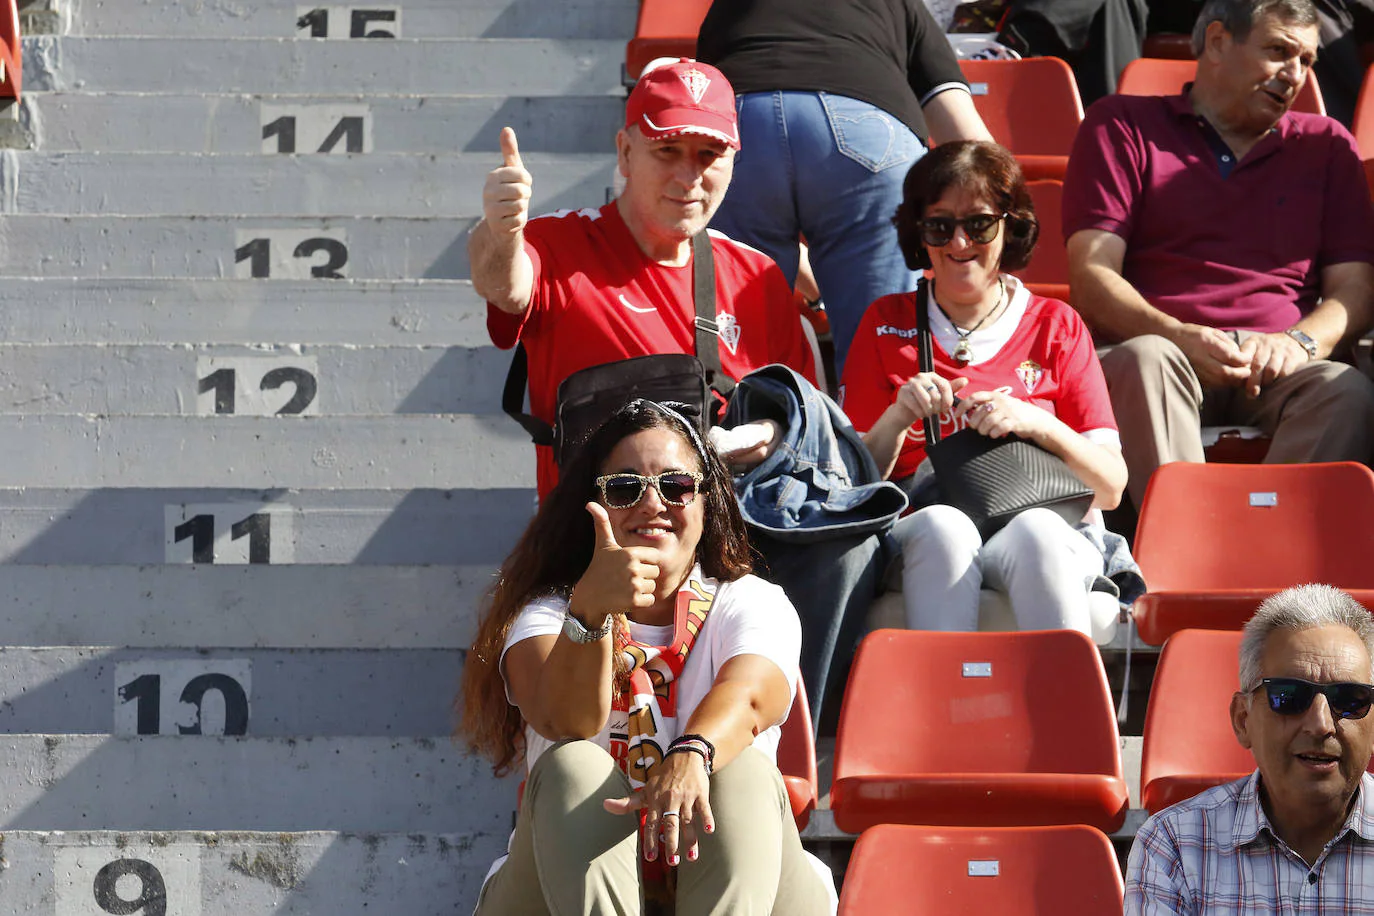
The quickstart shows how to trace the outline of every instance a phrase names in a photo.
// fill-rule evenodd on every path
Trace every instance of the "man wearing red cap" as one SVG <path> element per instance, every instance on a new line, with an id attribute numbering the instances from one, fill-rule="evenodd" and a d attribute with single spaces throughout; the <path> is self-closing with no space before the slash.
<path id="1" fill-rule="evenodd" d="M 533 179 L 521 161 L 514 132 L 508 127 L 500 135 L 505 164 L 489 173 L 483 193 L 484 218 L 472 231 L 468 245 L 474 289 L 488 301 L 488 330 L 496 346 L 508 349 L 523 340 L 528 354 L 531 414 L 548 423 L 554 419 L 557 385 L 570 374 L 590 366 L 657 353 L 692 353 L 696 347 L 691 238 L 704 230 L 727 190 L 739 141 L 733 90 L 718 69 L 684 58 L 644 73 L 628 99 L 625 127 L 616 134 L 617 165 L 626 185 L 617 199 L 603 207 L 528 218 Z M 722 370 L 735 379 L 769 363 L 784 363 L 814 379 L 814 365 L 786 279 L 770 258 L 714 231 L 710 233 L 716 276 L 716 316 Z M 545 497 L 557 480 L 551 448 L 537 446 L 539 494 Z"/>

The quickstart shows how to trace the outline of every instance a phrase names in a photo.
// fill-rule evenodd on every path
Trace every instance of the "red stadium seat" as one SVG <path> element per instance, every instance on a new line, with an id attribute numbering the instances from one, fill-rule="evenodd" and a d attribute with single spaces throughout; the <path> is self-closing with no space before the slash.
<path id="1" fill-rule="evenodd" d="M 1062 231 L 1062 218 L 1061 214 L 1063 187 L 1062 181 L 1040 180 L 1027 182 L 1040 229 L 1039 236 L 1030 264 L 1017 273 L 1018 277 L 1026 284 L 1067 286 L 1069 282 L 1068 263 Z"/>
<path id="2" fill-rule="evenodd" d="M 627 83 L 634 84 L 646 64 L 658 57 L 694 57 L 698 33 L 712 0 L 641 0 L 635 35 L 627 45 L 625 75 Z"/>
<path id="3" fill-rule="evenodd" d="M 1368 174 L 1370 160 L 1374 160 L 1374 68 L 1367 68 L 1360 89 L 1352 122 L 1352 131 L 1361 155 L 1366 161 L 1366 169 Z"/>
<path id="4" fill-rule="evenodd" d="M 799 830 L 804 829 L 809 821 L 810 812 L 816 807 L 819 795 L 819 785 L 815 752 L 814 731 L 805 687 L 799 680 L 795 699 L 788 718 L 783 724 L 777 755 L 777 764 L 786 785 L 793 815 Z"/>
<path id="5" fill-rule="evenodd" d="M 1229 700 L 1238 687 L 1238 650 L 1241 632 L 1188 629 L 1172 634 L 1162 650 L 1151 689 L 1145 722 L 1141 770 L 1142 803 L 1152 814 L 1218 784 L 1234 781 L 1255 768 L 1252 753 L 1239 745 L 1230 725 Z"/>
<path id="6" fill-rule="evenodd" d="M 844 697 L 837 734 L 831 805 L 838 827 L 856 833 L 882 823 L 981 826 L 1028 826 L 1071 823 L 1088 824 L 1109 832 L 1121 826 L 1128 804 L 1111 695 L 1098 651 L 1088 637 L 1070 630 L 958 633 L 878 629 L 864 640 L 855 658 Z"/>
<path id="7" fill-rule="evenodd" d="M 1185 84 L 1192 81 L 1196 73 L 1196 60 L 1163 59 L 1142 57 L 1128 63 L 1122 72 L 1118 81 L 1117 94 L 1143 96 L 1176 95 L 1181 92 Z M 1314 73 L 1309 74 L 1292 107 L 1293 111 L 1325 115 L 1326 110 L 1318 81 Z"/>
<path id="8" fill-rule="evenodd" d="M 1179 462 L 1162 466 L 1152 475 L 1141 510 L 1134 552 L 1150 591 L 1134 604 L 1135 620 L 1143 640 L 1157 646 L 1173 633 L 1184 628 L 1239 629 L 1264 598 L 1293 585 L 1317 581 L 1347 589 L 1369 607 L 1374 603 L 1374 472 L 1352 462 L 1299 465 L 1261 464 L 1196 464 Z"/>
<path id="9" fill-rule="evenodd" d="M 1046 178 L 1062 179 L 1075 134 L 1084 114 L 1081 100 L 1072 70 L 1059 58 L 1043 57 L 1018 60 L 960 60 L 960 66 L 971 88 L 975 105 L 985 125 L 996 140 L 1017 156 L 1028 179 Z"/>
<path id="10" fill-rule="evenodd" d="M 1192 51 L 1190 34 L 1176 33 L 1155 33 L 1146 37 L 1142 49 L 1141 57 L 1154 58 L 1178 59 L 1192 61 L 1196 59 Z"/>
<path id="11" fill-rule="evenodd" d="M 5 0 L 0 6 L 0 97 L 19 99 L 21 94 L 22 78 L 22 57 L 17 0 Z"/>
<path id="12" fill-rule="evenodd" d="M 883 914 L 969 916 L 1032 914 L 1070 914 L 1074 916 L 1119 916 L 1123 907 L 1123 881 L 1109 838 L 1095 829 L 1083 825 L 1040 827 L 984 828 L 881 825 L 866 831 L 857 841 L 846 872 L 839 908 L 840 916 Z"/>

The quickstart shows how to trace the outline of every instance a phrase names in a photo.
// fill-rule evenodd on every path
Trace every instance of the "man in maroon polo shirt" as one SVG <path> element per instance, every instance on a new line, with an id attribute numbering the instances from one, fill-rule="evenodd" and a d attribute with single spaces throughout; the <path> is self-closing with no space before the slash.
<path id="1" fill-rule="evenodd" d="M 1374 449 L 1374 385 L 1351 366 L 1329 359 L 1369 329 L 1374 312 L 1374 217 L 1360 159 L 1351 135 L 1335 120 L 1288 111 L 1317 54 L 1318 24 L 1311 0 L 1208 0 L 1194 29 L 1197 77 L 1178 97 L 1107 97 L 1091 108 L 1076 138 L 1065 182 L 1063 216 L 1070 266 L 1073 302 L 1106 346 L 1100 351 L 1130 473 L 1128 491 L 1139 508 L 1152 470 L 1170 461 L 1204 461 L 1200 425 L 1226 423 L 1257 426 L 1273 437 L 1268 462 L 1369 460 Z"/>

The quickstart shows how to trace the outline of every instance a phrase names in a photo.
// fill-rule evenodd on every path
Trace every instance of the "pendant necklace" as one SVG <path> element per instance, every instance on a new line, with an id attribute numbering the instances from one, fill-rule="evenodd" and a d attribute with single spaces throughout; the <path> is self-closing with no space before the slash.
<path id="1" fill-rule="evenodd" d="M 994 308 L 982 317 L 973 327 L 966 331 L 962 331 L 934 297 L 934 283 L 931 284 L 931 300 L 950 324 L 959 339 L 952 357 L 960 367 L 967 365 L 973 357 L 973 352 L 969 341 L 970 337 L 1001 309 L 1006 300 L 1005 279 L 999 274 L 999 299 Z"/>

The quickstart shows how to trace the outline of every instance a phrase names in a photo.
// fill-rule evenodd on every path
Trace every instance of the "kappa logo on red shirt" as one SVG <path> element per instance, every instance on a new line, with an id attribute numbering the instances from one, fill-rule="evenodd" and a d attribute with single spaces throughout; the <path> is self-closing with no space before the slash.
<path id="1" fill-rule="evenodd" d="M 735 355 L 741 336 L 741 330 L 735 316 L 727 312 L 719 312 L 716 317 L 720 341 L 728 350 L 731 355 Z"/>
<path id="2" fill-rule="evenodd" d="M 1028 395 L 1033 395 L 1045 374 L 1043 368 L 1036 362 L 1032 360 L 1026 360 L 1014 371 Z"/>

